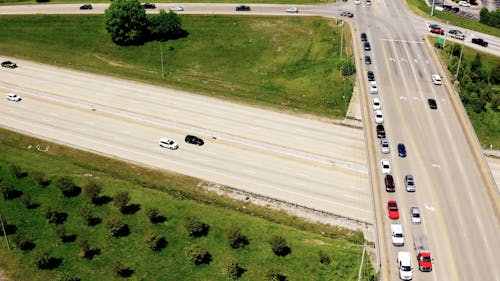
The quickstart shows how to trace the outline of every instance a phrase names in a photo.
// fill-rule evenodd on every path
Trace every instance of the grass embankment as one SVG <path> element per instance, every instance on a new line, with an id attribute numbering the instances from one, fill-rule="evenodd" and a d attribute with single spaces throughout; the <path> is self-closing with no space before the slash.
<path id="1" fill-rule="evenodd" d="M 30 196 L 35 208 L 27 208 L 19 197 L 9 201 L 0 196 L 0 212 L 9 225 L 16 225 L 16 233 L 32 241 L 36 247 L 30 251 L 23 251 L 15 247 L 8 252 L 4 239 L 0 243 L 0 262 L 4 270 L 15 280 L 57 280 L 62 273 L 85 280 L 113 280 L 111 265 L 117 260 L 134 270 L 129 280 L 227 280 L 227 265 L 236 259 L 247 271 L 243 276 L 243 280 L 261 280 L 270 267 L 276 267 L 291 280 L 357 280 L 362 247 L 354 246 L 363 242 L 361 233 L 324 225 L 315 224 L 277 212 L 243 202 L 225 199 L 196 187 L 200 181 L 192 178 L 155 171 L 20 135 L 0 129 L 0 177 L 3 183 L 10 182 L 21 192 Z M 112 202 L 99 206 L 91 204 L 89 199 L 83 194 L 71 198 L 65 197 L 54 186 L 55 179 L 62 176 L 70 176 L 80 188 L 92 181 L 97 183 L 103 188 L 101 195 L 113 196 L 119 191 L 129 192 L 132 198 L 131 203 L 140 205 L 140 209 L 136 214 L 122 215 Z M 63 243 L 57 238 L 55 225 L 48 222 L 42 215 L 47 206 L 68 214 L 68 218 L 63 224 L 68 234 L 77 234 L 77 241 Z M 210 264 L 196 266 L 187 259 L 185 248 L 195 243 L 203 246 L 213 256 Z M 104 222 L 111 213 L 118 214 L 129 227 L 131 232 L 127 237 L 113 238 Z M 251 242 L 248 246 L 235 250 L 229 246 L 224 233 L 231 226 L 239 226 Z M 211 226 L 208 235 L 200 238 L 189 237 L 185 225 L 188 217 L 195 217 Z M 48 249 L 52 257 L 63 259 L 61 265 L 53 270 L 38 270 L 36 264 L 36 255 L 42 249 Z M 274 255 L 268 242 L 272 235 L 280 235 L 286 238 L 292 253 L 282 258 Z M 149 249 L 145 241 L 146 232 L 155 228 L 169 243 L 162 251 L 156 252 Z M 82 237 L 89 240 L 91 247 L 100 249 L 100 253 L 90 260 L 78 256 L 80 249 L 78 242 Z M 86 226 L 78 212 L 83 205 L 91 206 L 94 216 L 104 220 L 95 226 Z M 167 221 L 155 224 L 150 223 L 145 213 L 146 207 L 157 207 Z M 51 183 L 45 187 L 38 185 L 34 178 L 35 172 L 43 172 Z M 332 259 L 330 264 L 320 264 L 318 253 L 321 249 Z M 26 174 L 18 179 L 11 169 L 12 164 L 19 165 Z M 363 275 L 368 281 L 373 270 L 367 261 Z M 49 146 L 48 153 L 35 149 L 37 145 L 43 149 Z M 12 247 L 15 234 L 10 234 L 8 238 Z"/>
<path id="2" fill-rule="evenodd" d="M 353 89 L 352 78 L 344 78 L 339 71 L 340 29 L 332 27 L 330 20 L 306 17 L 242 17 L 220 16 L 182 16 L 184 29 L 190 33 L 188 37 L 178 40 L 162 43 L 166 78 L 161 78 L 160 42 L 153 42 L 135 47 L 122 47 L 114 45 L 105 31 L 103 16 L 0 16 L 0 53 L 47 63 L 152 83 L 253 104 L 292 110 L 337 118 L 344 118 Z M 346 34 L 344 42 L 349 42 L 350 35 Z M 346 50 L 350 50 L 350 46 L 345 46 Z"/>
<path id="3" fill-rule="evenodd" d="M 500 29 L 483 24 L 476 21 L 459 16 L 449 12 L 441 11 L 434 10 L 434 16 L 430 18 L 431 7 L 427 6 L 424 0 L 407 0 L 408 5 L 411 10 L 418 15 L 431 19 L 435 20 L 439 20 L 445 24 L 447 20 L 450 24 L 468 29 L 478 31 L 483 33 L 490 34 L 495 36 L 500 37 Z"/>
<path id="4" fill-rule="evenodd" d="M 491 144 L 495 150 L 500 149 L 500 58 L 496 56 L 480 52 L 474 49 L 468 47 L 464 47 L 462 61 L 459 71 L 459 82 L 455 83 L 465 108 L 482 146 L 489 149 Z M 454 77 L 457 69 L 461 45 L 448 41 L 446 48 L 438 50 L 442 59 L 448 67 L 450 77 Z M 453 48 L 453 56 L 450 55 Z"/>

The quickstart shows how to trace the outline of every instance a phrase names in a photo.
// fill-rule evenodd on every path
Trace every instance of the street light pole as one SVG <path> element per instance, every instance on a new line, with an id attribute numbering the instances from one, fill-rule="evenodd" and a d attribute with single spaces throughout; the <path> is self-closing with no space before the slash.
<path id="1" fill-rule="evenodd" d="M 164 69 L 163 56 L 162 45 L 160 41 L 160 46 L 161 58 L 161 62 L 162 78 L 166 77 L 165 76 L 164 73 Z"/>
<path id="2" fill-rule="evenodd" d="M 430 14 L 432 18 L 433 14 L 435 5 L 435 0 L 432 1 L 432 3 L 431 14 Z"/>
<path id="3" fill-rule="evenodd" d="M 343 45 L 343 31 L 344 23 L 342 20 L 341 25 L 341 38 L 340 53 L 340 57 L 342 57 Z"/>
<path id="4" fill-rule="evenodd" d="M 446 41 L 447 35 L 446 31 L 449 31 L 449 21 L 447 21 L 447 26 L 445 31 L 444 38 L 443 49 L 444 49 L 446 45 Z"/>
<path id="5" fill-rule="evenodd" d="M 467 33 L 465 31 L 464 38 L 460 54 L 457 70 L 455 76 L 455 80 L 458 80 L 458 75 L 459 71 L 462 58 L 465 41 L 465 38 Z"/>

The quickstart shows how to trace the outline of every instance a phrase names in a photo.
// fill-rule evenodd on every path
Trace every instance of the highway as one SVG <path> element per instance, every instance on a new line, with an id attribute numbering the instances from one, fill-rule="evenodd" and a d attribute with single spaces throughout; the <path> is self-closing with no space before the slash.
<path id="1" fill-rule="evenodd" d="M 75 139 L 82 139 L 76 146 L 104 153 L 230 185 L 245 185 L 249 190 L 312 205 L 372 221 L 369 180 L 363 167 L 368 161 L 375 195 L 376 222 L 380 233 L 381 273 L 384 280 L 398 280 L 396 260 L 397 251 L 408 251 L 413 255 L 414 280 L 500 280 L 500 270 L 496 255 L 500 251 L 499 192 L 489 175 L 487 167 L 457 97 L 452 93 L 449 80 L 445 77 L 443 86 L 432 85 L 431 73 L 445 74 L 445 70 L 437 64 L 425 39 L 427 21 L 407 12 L 403 2 L 373 1 L 372 7 L 349 2 L 340 4 L 339 8 L 354 11 L 353 28 L 358 59 L 364 57 L 359 32 L 366 32 L 372 47 L 372 65 L 358 68 L 358 85 L 363 91 L 363 105 L 366 137 L 369 159 L 365 157 L 365 143 L 361 132 L 318 121 L 249 108 L 232 111 L 237 105 L 220 105 L 228 114 L 217 115 L 221 108 L 207 109 L 215 100 L 140 84 L 129 85 L 124 81 L 115 82 L 116 88 L 107 84 L 111 78 L 92 76 L 90 85 L 84 78 L 50 78 L 68 72 L 69 77 L 75 72 L 24 62 L 25 68 L 9 72 L 2 70 L 0 78 L 0 90 L 6 92 L 14 90 L 27 98 L 21 103 L 13 105 L 5 101 L 1 103 L 3 115 L 0 124 L 44 137 L 75 145 Z M 378 85 L 387 134 L 391 145 L 391 154 L 382 156 L 375 133 L 366 74 L 367 69 L 374 71 Z M 209 138 L 214 134 L 221 137 L 209 141 L 203 150 L 182 144 L 179 151 L 161 151 L 156 145 L 157 138 L 166 134 L 180 140 L 193 129 Z M 429 273 L 418 272 L 412 236 L 415 231 L 426 233 L 434 260 L 434 270 Z M 389 231 L 391 220 L 387 217 L 386 202 L 390 199 L 397 199 L 406 242 L 403 248 L 392 247 Z M 233 4 L 182 4 L 187 13 L 235 13 Z M 78 5 L 68 4 L 55 7 L 21 5 L 17 13 L 80 13 Z M 396 193 L 385 193 L 379 161 L 383 158 L 389 159 L 396 182 Z M 300 15 L 337 16 L 335 3 L 323 6 L 299 6 Z M 252 5 L 252 12 L 239 14 L 297 15 L 284 14 L 285 5 Z M 498 38 L 480 35 L 491 43 L 488 48 L 477 47 L 466 40 L 466 44 L 499 56 L 500 46 Z M 415 175 L 417 191 L 410 194 L 404 190 L 403 177 L 409 173 Z M 419 206 L 424 222 L 420 225 L 412 225 L 409 216 L 410 206 Z M 406 144 L 408 156 L 400 159 L 394 152 L 399 141 Z M 69 107 L 49 97 L 54 96 L 67 97 L 74 108 L 70 111 Z M 16 13 L 14 6 L 1 6 L 0 14 Z M 431 110 L 427 104 L 428 97 L 436 99 L 439 109 Z M 91 13 L 102 13 L 106 4 L 95 4 Z M 146 120 L 148 116 L 172 123 L 152 124 Z M 198 112 L 201 105 L 205 114 L 191 118 L 186 113 Z M 84 110 L 89 103 L 98 105 L 98 111 Z M 122 115 L 118 118 L 114 109 L 124 111 L 131 119 Z M 247 120 L 258 120 L 265 117 L 263 123 L 255 125 Z M 193 109 L 190 104 L 194 98 L 200 102 Z M 56 113 L 61 116 L 47 117 L 47 112 Z M 307 174 L 314 182 L 300 178 Z M 302 130 L 293 130 L 299 122 Z M 303 143 L 312 144 L 305 150 Z M 169 157 L 158 157 L 161 152 Z M 173 101 L 162 96 L 172 96 Z M 272 122 L 274 127 L 266 128 Z"/>

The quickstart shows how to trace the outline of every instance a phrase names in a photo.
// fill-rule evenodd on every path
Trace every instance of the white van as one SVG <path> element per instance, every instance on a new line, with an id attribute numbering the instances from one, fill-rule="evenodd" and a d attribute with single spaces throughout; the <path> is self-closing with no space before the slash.
<path id="1" fill-rule="evenodd" d="M 391 224 L 391 230 L 392 244 L 395 246 L 404 246 L 404 237 L 401 224 Z"/>
<path id="2" fill-rule="evenodd" d="M 399 272 L 400 279 L 403 280 L 412 280 L 413 276 L 412 271 L 411 260 L 410 253 L 408 252 L 398 252 L 398 256 L 397 260 Z"/>

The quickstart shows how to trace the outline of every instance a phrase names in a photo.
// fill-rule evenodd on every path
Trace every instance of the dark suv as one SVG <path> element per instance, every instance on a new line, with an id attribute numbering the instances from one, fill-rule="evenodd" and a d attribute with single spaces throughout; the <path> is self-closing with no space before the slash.
<path id="1" fill-rule="evenodd" d="M 361 41 L 364 41 L 362 42 L 367 41 L 367 37 L 366 33 L 361 33 Z"/>
<path id="2" fill-rule="evenodd" d="M 11 68 L 16 68 L 17 66 L 16 64 L 10 61 L 3 61 L 1 64 L 2 67 Z"/>
<path id="3" fill-rule="evenodd" d="M 375 79 L 375 77 L 373 71 L 368 71 L 367 74 L 368 81 L 374 81 Z"/>
<path id="4" fill-rule="evenodd" d="M 386 134 L 385 129 L 383 125 L 379 124 L 380 125 L 377 125 L 376 129 L 377 133 L 377 137 L 380 138 L 385 138 L 386 136 Z"/>
<path id="5" fill-rule="evenodd" d="M 143 6 L 145 9 L 156 9 L 156 8 L 155 4 L 151 3 L 144 3 Z"/>
<path id="6" fill-rule="evenodd" d="M 472 43 L 480 45 L 484 47 L 487 47 L 488 46 L 488 42 L 480 38 L 473 38 L 472 41 Z"/>
<path id="7" fill-rule="evenodd" d="M 185 138 L 185 142 L 188 143 L 194 144 L 200 146 L 201 146 L 205 143 L 204 142 L 202 139 L 192 135 L 187 135 Z"/>
<path id="8" fill-rule="evenodd" d="M 365 42 L 364 43 L 364 50 L 366 51 L 370 51 L 371 49 L 370 43 L 367 41 Z"/>
<path id="9" fill-rule="evenodd" d="M 93 9 L 92 5 L 90 4 L 85 4 L 81 6 L 80 5 L 80 10 L 89 10 Z"/>
<path id="10" fill-rule="evenodd" d="M 389 174 L 385 176 L 385 187 L 387 192 L 395 192 L 395 188 L 393 176 Z"/>
<path id="11" fill-rule="evenodd" d="M 238 5 L 240 6 L 237 6 L 235 10 L 238 11 L 248 11 L 252 10 L 250 8 L 250 6 L 242 5 Z"/>

